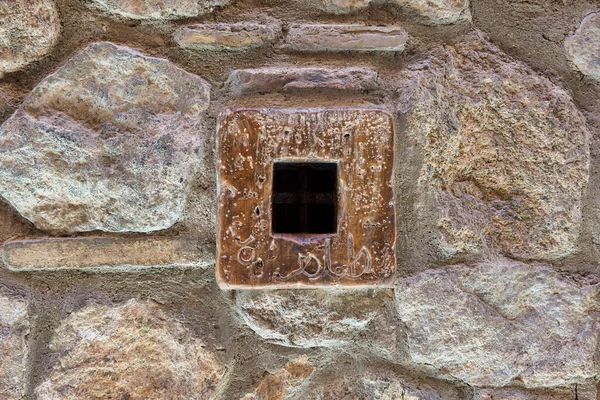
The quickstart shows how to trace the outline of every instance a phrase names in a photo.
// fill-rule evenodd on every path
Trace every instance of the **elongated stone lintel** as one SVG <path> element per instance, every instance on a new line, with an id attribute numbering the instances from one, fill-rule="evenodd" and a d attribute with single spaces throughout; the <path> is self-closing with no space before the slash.
<path id="1" fill-rule="evenodd" d="M 19 241 L 7 242 L 2 249 L 2 260 L 10 270 L 17 271 L 51 270 L 70 269 L 94 269 L 125 270 L 143 267 L 191 267 L 195 266 L 202 267 L 215 262 L 211 251 L 204 252 L 195 240 L 190 238 L 127 238 L 89 237 L 84 238 L 55 238 Z"/>

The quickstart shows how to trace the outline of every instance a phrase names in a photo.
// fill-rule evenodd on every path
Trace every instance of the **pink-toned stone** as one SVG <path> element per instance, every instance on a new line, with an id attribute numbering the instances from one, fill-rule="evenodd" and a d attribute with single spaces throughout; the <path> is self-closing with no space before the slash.
<path id="1" fill-rule="evenodd" d="M 259 92 L 267 92 L 284 91 L 298 89 L 329 89 L 354 91 L 363 90 L 373 90 L 377 85 L 377 72 L 367 68 L 345 68 L 341 69 L 319 68 L 268 68 L 237 70 L 232 72 L 229 77 L 227 83 L 233 92 L 237 94 L 245 94 Z"/>
<path id="2" fill-rule="evenodd" d="M 396 287 L 397 308 L 401 321 L 407 327 L 409 355 L 414 362 L 433 366 L 473 386 L 496 387 L 519 384 L 529 388 L 568 386 L 585 383 L 596 376 L 597 368 L 594 359 L 600 334 L 600 306 L 597 300 L 600 293 L 600 283 L 596 277 L 565 276 L 544 265 L 497 261 L 470 267 L 462 265 L 440 270 L 429 270 L 413 277 L 400 280 Z"/>
<path id="3" fill-rule="evenodd" d="M 306 24 L 292 26 L 286 38 L 288 44 L 295 50 L 313 52 L 336 51 L 387 51 L 400 52 L 404 51 L 409 36 L 402 28 L 395 26 L 379 27 L 381 26 L 347 25 Z"/>
<path id="4" fill-rule="evenodd" d="M 171 399 L 176 400 L 212 398 L 225 373 L 225 369 L 201 340 L 174 318 L 163 311 L 153 303 L 131 300 L 120 305 L 110 306 L 91 303 L 64 319 L 54 333 L 49 348 L 55 352 L 55 362 L 49 374 L 35 390 L 37 400 L 61 399 L 78 400 L 83 398 L 96 399 Z"/>
<path id="5" fill-rule="evenodd" d="M 238 24 L 201 24 L 193 25 L 179 29 L 175 35 L 175 39 L 179 46 L 190 49 L 231 50 L 240 50 L 259 47 L 275 40 L 279 32 L 279 28 L 275 29 L 269 26 L 252 23 L 240 23 Z"/>
<path id="6" fill-rule="evenodd" d="M 112 16 L 133 19 L 152 19 L 156 20 L 165 19 L 175 19 L 195 17 L 199 15 L 211 12 L 216 7 L 220 7 L 228 4 L 232 0 L 89 0 L 88 5 L 89 7 L 101 10 Z"/>
<path id="7" fill-rule="evenodd" d="M 596 386 L 596 382 L 592 381 L 566 388 L 561 388 L 542 390 L 528 390 L 520 388 L 480 389 L 475 389 L 473 400 L 575 400 L 596 400 L 598 395 Z"/>
<path id="8" fill-rule="evenodd" d="M 18 212 L 40 229 L 62 233 L 69 233 L 96 230 L 119 232 L 148 232 L 168 228 L 178 221 L 182 213 L 190 184 L 204 153 L 202 126 L 203 113 L 209 105 L 210 86 L 204 80 L 181 69 L 166 60 L 146 56 L 132 49 L 103 42 L 92 44 L 76 54 L 57 71 L 43 80 L 28 96 L 18 110 L 0 128 L 0 193 Z"/>
<path id="9" fill-rule="evenodd" d="M 589 134 L 584 117 L 580 114 L 569 93 L 524 64 L 514 60 L 483 39 L 477 31 L 460 44 L 438 48 L 428 59 L 412 66 L 401 75 L 406 79 L 401 83 L 399 109 L 410 154 L 420 154 L 420 170 L 415 189 L 417 201 L 407 212 L 414 213 L 422 225 L 406 228 L 415 231 L 407 235 L 408 241 L 417 240 L 435 243 L 440 257 L 469 257 L 500 253 L 523 259 L 557 259 L 575 253 L 582 219 L 582 198 L 589 176 Z M 404 174 L 409 180 L 405 184 L 414 185 L 415 179 L 409 174 Z M 420 228 L 428 238 L 418 238 Z"/>
<path id="10" fill-rule="evenodd" d="M 0 399 L 5 400 L 15 400 L 23 398 L 26 390 L 28 345 L 27 339 L 30 325 L 27 300 L 8 291 L 0 283 Z"/>
<path id="11" fill-rule="evenodd" d="M 308 357 L 305 355 L 289 362 L 280 370 L 273 374 L 266 374 L 260 381 L 255 391 L 244 396 L 242 400 L 281 400 L 288 399 L 291 394 L 313 373 L 314 367 L 308 361 Z"/>
<path id="12" fill-rule="evenodd" d="M 581 73 L 599 81 L 600 81 L 600 13 L 591 13 L 584 18 L 576 32 L 565 40 L 564 45 L 568 59 L 570 60 Z"/>
<path id="13" fill-rule="evenodd" d="M 54 0 L 0 0 L 0 79 L 5 72 L 17 71 L 33 61 L 38 60 L 51 51 L 58 40 L 61 28 L 58 12 Z"/>

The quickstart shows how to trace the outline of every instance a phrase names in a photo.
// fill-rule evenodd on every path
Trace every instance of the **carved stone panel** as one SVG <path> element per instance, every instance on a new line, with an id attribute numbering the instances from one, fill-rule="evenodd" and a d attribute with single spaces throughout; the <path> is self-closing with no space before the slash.
<path id="1" fill-rule="evenodd" d="M 301 287 L 328 286 L 368 286 L 392 284 L 396 267 L 395 252 L 395 212 L 393 198 L 393 119 L 387 112 L 377 109 L 237 109 L 223 112 L 218 127 L 218 185 L 217 281 L 222 288 Z"/>

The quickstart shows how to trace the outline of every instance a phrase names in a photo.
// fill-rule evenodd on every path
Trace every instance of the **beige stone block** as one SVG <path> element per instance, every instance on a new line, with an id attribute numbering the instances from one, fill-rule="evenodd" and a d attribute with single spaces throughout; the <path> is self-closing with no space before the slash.
<path id="1" fill-rule="evenodd" d="M 279 28 L 275 29 L 269 26 L 249 23 L 242 23 L 238 24 L 199 24 L 185 27 L 177 31 L 175 38 L 176 42 L 183 48 L 196 49 L 227 50 L 239 50 L 263 46 L 267 43 L 274 41 L 279 33 Z"/>

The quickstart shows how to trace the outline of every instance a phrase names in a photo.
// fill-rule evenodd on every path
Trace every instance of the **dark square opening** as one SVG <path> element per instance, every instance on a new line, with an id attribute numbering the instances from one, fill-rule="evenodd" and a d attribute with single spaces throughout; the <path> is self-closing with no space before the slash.
<path id="1" fill-rule="evenodd" d="M 335 233 L 337 229 L 337 192 L 338 170 L 337 163 L 305 163 L 275 162 L 273 173 L 272 202 L 272 233 L 311 234 L 320 234 Z"/>

